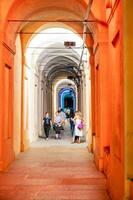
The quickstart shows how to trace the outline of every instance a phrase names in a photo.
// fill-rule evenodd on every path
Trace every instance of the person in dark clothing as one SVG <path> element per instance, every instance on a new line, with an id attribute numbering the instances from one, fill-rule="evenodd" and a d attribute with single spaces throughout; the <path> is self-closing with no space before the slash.
<path id="1" fill-rule="evenodd" d="M 49 113 L 47 112 L 46 111 L 45 116 L 43 120 L 44 124 L 44 131 L 46 136 L 46 140 L 48 140 L 49 136 L 49 132 L 52 124 L 51 118 L 49 117 Z"/>
<path id="2" fill-rule="evenodd" d="M 70 116 L 70 126 L 72 137 L 74 136 L 74 130 L 75 126 L 74 119 L 75 115 L 73 111 L 71 111 Z"/>

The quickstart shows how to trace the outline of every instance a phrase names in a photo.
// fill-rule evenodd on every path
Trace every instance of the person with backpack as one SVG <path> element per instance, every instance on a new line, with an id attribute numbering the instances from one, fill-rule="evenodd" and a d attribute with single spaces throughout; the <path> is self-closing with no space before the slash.
<path id="1" fill-rule="evenodd" d="M 49 136 L 50 129 L 52 125 L 52 122 L 50 116 L 49 118 L 49 113 L 47 112 L 46 111 L 45 116 L 43 119 L 44 124 L 43 122 L 44 126 L 44 131 L 46 136 L 46 140 L 48 140 Z"/>

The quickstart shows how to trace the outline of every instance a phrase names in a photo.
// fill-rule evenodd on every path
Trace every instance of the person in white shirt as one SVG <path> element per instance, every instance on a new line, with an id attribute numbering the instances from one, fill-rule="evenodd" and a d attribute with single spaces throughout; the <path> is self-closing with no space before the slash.
<path id="1" fill-rule="evenodd" d="M 61 139 L 61 136 L 60 136 L 62 128 L 62 120 L 60 114 L 60 113 L 58 110 L 55 115 L 54 124 L 54 129 L 56 133 L 56 139 Z"/>
<path id="2" fill-rule="evenodd" d="M 64 113 L 62 108 L 59 108 L 59 114 L 61 118 L 62 122 L 63 129 L 65 125 L 66 115 L 65 113 Z"/>
<path id="3" fill-rule="evenodd" d="M 75 121 L 75 127 L 73 141 L 74 142 L 80 143 L 80 139 L 83 135 L 84 124 L 83 119 L 81 113 L 82 112 L 77 112 L 79 111 L 75 112 L 74 123 Z"/>

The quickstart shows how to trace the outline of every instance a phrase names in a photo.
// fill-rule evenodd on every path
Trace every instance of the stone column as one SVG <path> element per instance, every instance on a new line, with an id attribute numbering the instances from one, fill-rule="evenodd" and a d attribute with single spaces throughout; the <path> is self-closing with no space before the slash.
<path id="1" fill-rule="evenodd" d="M 125 91 L 124 97 L 125 95 L 125 106 L 124 104 L 125 111 L 125 142 L 125 164 L 127 188 L 126 193 L 126 197 L 132 199 L 133 194 L 131 190 L 130 198 L 129 195 L 129 181 L 133 180 L 133 28 L 132 24 L 133 12 L 133 1 L 131 0 L 127 0 L 129 1 L 124 0 L 124 5 L 123 9 L 124 17 L 124 61 L 124 77 L 125 83 L 124 87 Z M 133 184 L 131 184 L 131 188 L 133 191 Z"/>
<path id="2" fill-rule="evenodd" d="M 0 83 L 1 81 L 0 88 L 0 171 L 6 169 L 9 164 L 13 161 L 15 157 L 13 147 L 13 106 L 14 106 L 13 102 L 14 96 L 14 89 L 13 85 L 14 81 L 14 61 L 15 49 L 14 45 L 10 44 L 10 45 L 6 42 L 8 41 L 3 41 L 3 38 L 1 32 L 0 34 L 0 55 L 1 53 L 0 60 Z"/>

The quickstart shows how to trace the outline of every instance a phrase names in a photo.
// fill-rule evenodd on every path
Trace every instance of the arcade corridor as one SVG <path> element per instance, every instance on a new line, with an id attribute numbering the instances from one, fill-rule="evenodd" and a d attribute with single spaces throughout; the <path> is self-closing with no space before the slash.
<path id="1" fill-rule="evenodd" d="M 28 200 L 32 199 L 43 200 L 51 199 L 57 196 L 59 200 L 63 199 L 100 200 L 109 199 L 108 194 L 112 200 L 133 200 L 133 88 L 133 28 L 132 24 L 133 14 L 133 0 L 0 0 L 0 200 L 19 200 L 23 199 Z M 84 124 L 83 132 L 85 143 L 77 144 L 71 144 L 70 131 L 64 131 L 69 133 L 69 138 L 67 134 L 61 139 L 59 144 L 52 138 L 46 142 L 43 138 L 44 134 L 43 125 L 43 119 L 47 111 L 54 123 L 56 111 L 61 107 L 69 119 L 70 112 L 81 111 Z"/>

